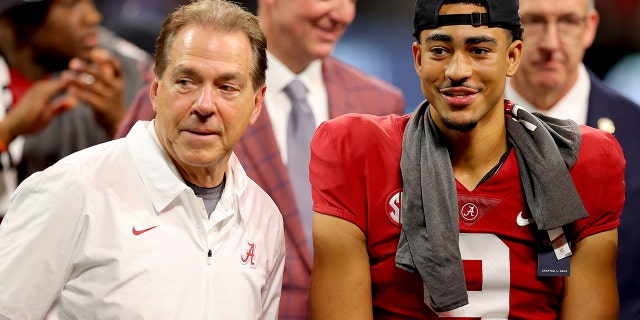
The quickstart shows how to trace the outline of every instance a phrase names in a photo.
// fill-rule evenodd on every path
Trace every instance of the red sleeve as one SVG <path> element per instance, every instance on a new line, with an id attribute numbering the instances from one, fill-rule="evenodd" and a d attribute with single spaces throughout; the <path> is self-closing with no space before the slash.
<path id="1" fill-rule="evenodd" d="M 607 230 L 617 228 L 620 222 L 620 215 L 623 207 L 625 195 L 624 190 L 625 185 L 624 180 L 625 159 L 618 141 L 610 134 L 597 129 L 581 126 L 582 140 L 576 165 L 571 170 L 572 177 L 586 209 L 589 214 L 589 218 L 583 219 L 573 224 L 572 237 L 576 243 L 586 237 Z"/>
<path id="2" fill-rule="evenodd" d="M 349 156 L 345 151 L 345 144 L 349 144 L 352 137 L 348 133 L 349 124 L 346 118 L 340 117 L 330 120 L 320 125 L 315 134 L 311 143 L 310 180 L 312 187 L 313 211 L 341 218 L 353 223 L 366 233 L 366 217 L 356 214 L 363 211 L 355 206 L 355 196 L 352 192 L 352 188 L 349 184 L 350 179 L 357 179 L 365 173 L 346 169 L 345 163 L 353 164 L 354 159 L 343 159 Z M 349 152 L 355 152 L 352 148 Z"/>
<path id="3" fill-rule="evenodd" d="M 314 211 L 338 217 L 354 223 L 367 235 L 369 230 L 368 217 L 372 214 L 384 213 L 387 197 L 401 187 L 400 161 L 403 132 L 410 115 L 390 115 L 381 117 L 362 114 L 349 114 L 335 118 L 324 123 L 317 129 L 311 144 L 310 175 Z"/>

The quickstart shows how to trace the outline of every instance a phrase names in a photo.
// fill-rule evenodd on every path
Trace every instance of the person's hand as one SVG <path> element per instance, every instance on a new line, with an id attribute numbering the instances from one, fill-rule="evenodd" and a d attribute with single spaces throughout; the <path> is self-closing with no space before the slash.
<path id="1" fill-rule="evenodd" d="M 100 48 L 94 48 L 90 54 L 90 64 L 78 58 L 72 59 L 69 64 L 69 70 L 63 72 L 63 78 L 70 80 L 71 85 L 68 91 L 84 101 L 93 108 L 95 119 L 97 123 L 101 126 L 113 137 L 126 113 L 124 101 L 124 78 L 121 63 L 112 55 L 107 50 Z"/>
<path id="2" fill-rule="evenodd" d="M 35 82 L 29 89 L 15 106 L 9 111 L 4 119 L 0 124 L 0 140 L 7 144 L 20 135 L 37 133 L 47 126 L 56 115 L 60 113 L 71 109 L 75 107 L 77 103 L 77 98 L 70 94 L 58 95 L 68 87 L 70 81 L 62 79 L 49 79 Z"/>

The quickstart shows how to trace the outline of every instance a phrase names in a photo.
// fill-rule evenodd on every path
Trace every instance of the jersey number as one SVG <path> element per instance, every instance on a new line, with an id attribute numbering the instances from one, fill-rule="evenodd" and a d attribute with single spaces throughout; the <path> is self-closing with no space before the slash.
<path id="1" fill-rule="evenodd" d="M 460 308 L 447 312 L 437 314 L 441 317 L 480 317 L 483 319 L 507 319 L 509 312 L 510 268 L 510 258 L 508 246 L 503 242 L 494 234 L 485 234 L 461 233 L 459 239 L 461 256 L 463 260 L 472 260 L 481 261 L 482 269 L 482 291 L 468 291 L 469 299 L 469 304 Z M 425 287 L 425 303 L 429 304 L 429 297 Z"/>

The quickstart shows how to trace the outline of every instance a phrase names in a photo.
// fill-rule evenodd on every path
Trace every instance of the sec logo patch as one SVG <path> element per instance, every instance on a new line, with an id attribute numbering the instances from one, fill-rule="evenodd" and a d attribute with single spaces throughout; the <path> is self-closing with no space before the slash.
<path id="1" fill-rule="evenodd" d="M 401 226 L 401 207 L 402 189 L 398 189 L 393 192 L 387 197 L 385 211 L 386 209 L 386 214 L 389 219 L 391 223 L 399 227 Z"/>

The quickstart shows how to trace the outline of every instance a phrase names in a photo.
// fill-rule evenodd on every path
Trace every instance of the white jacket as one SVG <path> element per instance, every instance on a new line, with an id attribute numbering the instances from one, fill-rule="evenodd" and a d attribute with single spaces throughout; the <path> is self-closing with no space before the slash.
<path id="1" fill-rule="evenodd" d="M 223 195 L 209 219 L 202 202 L 184 182 L 173 164 L 158 142 L 152 122 L 138 122 L 126 138 L 104 143 L 70 155 L 45 171 L 34 174 L 18 187 L 6 217 L 0 227 L 0 315 L 15 319 L 277 319 L 284 261 L 284 240 L 282 216 L 269 196 L 247 177 L 234 154 L 229 161 Z"/>

